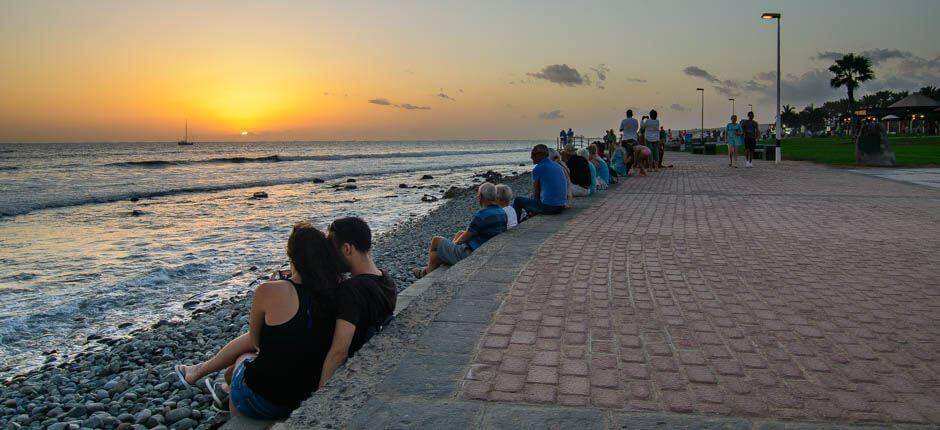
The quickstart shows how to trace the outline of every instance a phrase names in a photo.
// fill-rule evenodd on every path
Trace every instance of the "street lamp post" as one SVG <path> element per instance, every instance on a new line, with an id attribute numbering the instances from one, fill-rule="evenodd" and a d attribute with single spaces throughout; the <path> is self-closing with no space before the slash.
<path id="1" fill-rule="evenodd" d="M 734 115 L 736 114 L 735 109 L 735 100 L 734 98 L 730 98 L 727 100 L 731 101 L 731 114 Z"/>
<path id="2" fill-rule="evenodd" d="M 775 164 L 780 163 L 781 153 L 781 133 L 782 129 L 781 122 L 780 106 L 781 70 L 780 34 L 781 20 L 781 14 L 773 12 L 764 12 L 761 17 L 766 20 L 775 19 L 777 24 L 777 63 L 776 82 L 777 86 L 776 99 L 776 108 L 775 115 L 776 119 L 775 142 Z"/>
<path id="3" fill-rule="evenodd" d="M 705 144 L 704 125 L 704 88 L 697 88 L 696 90 L 701 92 L 701 114 L 700 141 L 703 145 Z"/>
<path id="4" fill-rule="evenodd" d="M 749 110 L 747 111 L 752 112 L 753 112 L 753 106 L 752 104 L 748 104 Z"/>

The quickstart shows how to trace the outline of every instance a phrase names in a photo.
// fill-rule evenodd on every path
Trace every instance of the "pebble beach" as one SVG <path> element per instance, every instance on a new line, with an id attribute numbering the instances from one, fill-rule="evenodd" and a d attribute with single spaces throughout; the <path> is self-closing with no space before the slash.
<path id="1" fill-rule="evenodd" d="M 259 277 L 241 293 L 205 308 L 195 310 L 190 319 L 182 321 L 161 321 L 123 337 L 105 337 L 88 339 L 105 346 L 101 350 L 84 352 L 60 363 L 49 363 L 35 370 L 7 379 L 0 388 L 0 428 L 9 429 L 29 428 L 58 429 L 102 428 L 172 429 L 213 428 L 226 421 L 228 414 L 219 414 L 211 408 L 212 399 L 201 380 L 196 386 L 184 387 L 172 371 L 173 364 L 197 362 L 209 357 L 228 341 L 246 331 L 252 286 L 265 278 Z M 453 190 L 448 194 L 453 197 L 425 216 L 404 222 L 377 238 L 373 253 L 378 264 L 391 273 L 400 291 L 414 281 L 409 269 L 425 263 L 428 240 L 434 235 L 449 236 L 464 228 L 476 206 L 474 185 Z M 529 192 L 531 182 L 529 173 L 501 178 L 501 182 L 510 185 L 518 196 Z M 258 269 L 258 273 L 268 273 L 277 267 Z M 483 179 L 482 172 L 473 181 L 479 184 Z"/>

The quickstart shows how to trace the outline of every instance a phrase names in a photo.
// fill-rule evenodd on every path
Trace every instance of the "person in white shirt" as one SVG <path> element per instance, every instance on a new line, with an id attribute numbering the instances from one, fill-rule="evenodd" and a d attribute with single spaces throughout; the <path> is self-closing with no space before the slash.
<path id="1" fill-rule="evenodd" d="M 640 128 L 643 132 L 645 143 L 646 141 L 646 146 L 650 148 L 653 169 L 659 169 L 659 153 L 660 147 L 659 143 L 660 139 L 660 123 L 658 119 L 658 114 L 655 110 L 651 110 L 650 113 L 649 118 L 644 120 Z"/>
<path id="2" fill-rule="evenodd" d="M 517 214 L 512 205 L 513 198 L 514 198 L 512 189 L 508 185 L 502 184 L 496 185 L 497 197 L 496 203 L 506 212 L 507 218 L 507 230 L 512 228 L 518 225 L 518 221 Z"/>
<path id="3" fill-rule="evenodd" d="M 626 118 L 621 121 L 620 128 L 622 135 L 621 142 L 627 142 L 636 143 L 638 139 L 638 133 L 639 125 L 638 121 L 634 118 L 632 109 L 628 109 L 626 112 Z"/>

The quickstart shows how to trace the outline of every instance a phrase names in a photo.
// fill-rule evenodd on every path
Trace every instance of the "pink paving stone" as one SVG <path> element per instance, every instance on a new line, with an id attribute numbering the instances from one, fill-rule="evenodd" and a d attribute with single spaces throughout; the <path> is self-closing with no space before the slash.
<path id="1" fill-rule="evenodd" d="M 589 394 L 589 379 L 585 377 L 571 376 L 561 376 L 559 382 L 559 393 L 563 394 L 567 394 L 585 396 Z"/>
<path id="2" fill-rule="evenodd" d="M 594 387 L 616 388 L 620 385 L 619 372 L 617 369 L 592 369 L 590 377 L 591 385 Z"/>
<path id="3" fill-rule="evenodd" d="M 518 374 L 524 374 L 527 372 L 529 361 L 523 358 L 510 356 L 506 356 L 500 365 L 499 370 L 500 372 Z"/>
<path id="4" fill-rule="evenodd" d="M 562 361 L 559 369 L 559 373 L 563 375 L 586 376 L 588 375 L 588 366 L 586 362 L 579 360 L 566 360 L 568 359 Z"/>
<path id="5" fill-rule="evenodd" d="M 524 391 L 527 401 L 535 403 L 551 403 L 555 402 L 557 389 L 555 384 L 544 384 L 526 383 L 525 386 Z"/>
<path id="6" fill-rule="evenodd" d="M 518 392 L 523 388 L 525 380 L 525 376 L 523 375 L 501 373 L 496 376 L 493 388 L 498 391 L 505 392 Z"/>
<path id="7" fill-rule="evenodd" d="M 591 396 L 592 404 L 598 407 L 605 408 L 621 409 L 625 406 L 626 400 L 623 392 L 615 389 L 601 388 L 592 388 L 590 398 Z"/>
<path id="8" fill-rule="evenodd" d="M 558 370 L 556 367 L 542 366 L 531 366 L 529 369 L 526 381 L 531 383 L 548 384 L 556 384 L 558 381 Z"/>
<path id="9" fill-rule="evenodd" d="M 514 331 L 510 339 L 510 343 L 517 344 L 534 344 L 537 337 L 535 332 L 521 331 Z"/>
<path id="10" fill-rule="evenodd" d="M 537 252 L 507 293 L 507 301 L 493 318 L 472 365 L 495 365 L 489 389 L 483 381 L 464 381 L 460 387 L 460 398 L 569 405 L 751 416 L 770 419 L 824 421 L 842 423 L 883 423 L 940 424 L 940 333 L 935 315 L 940 314 L 940 257 L 926 251 L 940 241 L 940 232 L 929 214 L 940 213 L 940 191 L 862 176 L 846 171 L 787 161 L 779 165 L 759 162 L 757 168 L 728 171 L 721 158 L 666 153 L 676 167 L 641 178 L 632 178 L 605 192 L 603 199 L 565 223 Z M 531 366 L 556 368 L 557 384 L 526 383 L 521 391 L 511 378 L 528 377 Z M 599 386 L 595 371 L 613 371 L 617 389 Z M 500 365 L 510 358 L 525 360 L 525 367 L 509 365 L 506 373 Z M 878 267 L 882 261 L 893 261 L 891 272 Z M 773 212 L 773 228 L 768 228 L 768 212 Z"/>

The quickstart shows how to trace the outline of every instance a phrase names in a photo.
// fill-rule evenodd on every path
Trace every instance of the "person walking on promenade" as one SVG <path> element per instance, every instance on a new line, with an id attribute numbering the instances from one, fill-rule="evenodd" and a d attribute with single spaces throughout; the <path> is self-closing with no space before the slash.
<path id="1" fill-rule="evenodd" d="M 532 172 L 533 188 L 533 197 L 516 197 L 513 201 L 513 207 L 516 211 L 519 222 L 524 221 L 523 212 L 529 215 L 541 214 L 552 215 L 561 213 L 567 204 L 568 186 L 564 170 L 556 163 L 548 158 L 549 150 L 544 144 L 539 144 L 532 149 L 530 157 L 535 165 Z"/>
<path id="2" fill-rule="evenodd" d="M 564 129 L 562 129 L 559 135 L 560 145 L 563 149 L 567 144 L 567 135 Z"/>
<path id="3" fill-rule="evenodd" d="M 649 149 L 651 154 L 651 163 L 652 169 L 656 170 L 660 167 L 659 163 L 660 135 L 660 124 L 656 110 L 651 110 L 650 113 L 649 118 L 644 120 L 640 128 L 641 128 L 646 145 Z"/>
<path id="4" fill-rule="evenodd" d="M 749 168 L 753 167 L 752 161 L 754 152 L 756 149 L 756 143 L 760 133 L 758 124 L 754 119 L 754 114 L 751 110 L 748 114 L 748 119 L 741 122 L 740 126 L 741 126 L 743 132 L 744 140 L 746 163 L 746 167 Z"/>
<path id="5" fill-rule="evenodd" d="M 730 120 L 731 122 L 727 124 L 725 132 L 726 141 L 728 146 L 729 163 L 729 167 L 736 168 L 737 166 L 737 147 L 740 146 L 743 138 L 743 131 L 740 124 L 739 125 L 737 115 L 732 115 Z"/>
<path id="6" fill-rule="evenodd" d="M 573 144 L 574 142 L 574 136 L 575 136 L 573 131 L 570 127 L 567 132 L 567 143 L 569 144 Z"/>

